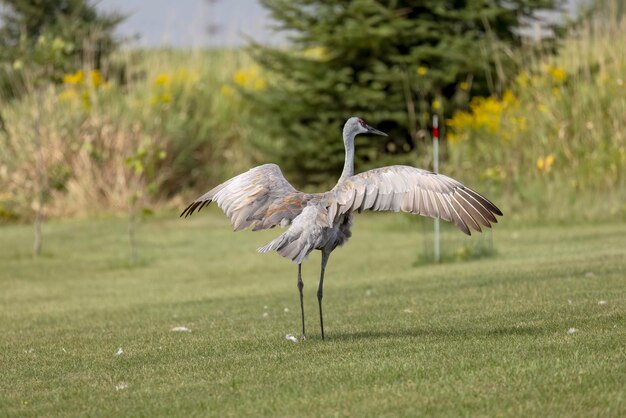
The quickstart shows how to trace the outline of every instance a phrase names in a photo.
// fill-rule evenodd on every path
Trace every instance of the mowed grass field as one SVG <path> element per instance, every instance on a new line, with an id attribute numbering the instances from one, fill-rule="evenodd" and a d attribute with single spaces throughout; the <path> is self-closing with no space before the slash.
<path id="1" fill-rule="evenodd" d="M 626 416 L 626 223 L 528 226 L 497 224 L 494 234 L 496 257 L 439 265 L 416 265 L 422 241 L 420 225 L 398 214 L 366 214 L 357 216 L 352 242 L 334 253 L 328 265 L 325 292 L 326 342 L 320 340 L 316 293 L 320 254 L 315 252 L 303 266 L 308 341 L 295 343 L 284 338 L 288 334 L 299 336 L 300 318 L 295 266 L 275 254 L 257 255 L 254 250 L 279 231 L 232 233 L 226 218 L 212 208 L 188 219 L 161 215 L 140 225 L 138 233 L 140 261 L 131 267 L 124 220 L 111 218 L 47 223 L 43 256 L 35 261 L 31 256 L 31 226 L 0 227 L 0 416 L 439 416 Z M 192 331 L 171 331 L 180 325 Z"/>

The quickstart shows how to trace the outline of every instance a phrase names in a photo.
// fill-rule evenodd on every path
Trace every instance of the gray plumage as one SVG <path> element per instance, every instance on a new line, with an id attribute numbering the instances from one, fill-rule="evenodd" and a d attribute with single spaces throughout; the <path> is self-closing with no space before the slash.
<path id="1" fill-rule="evenodd" d="M 283 234 L 258 250 L 263 253 L 275 251 L 299 265 L 299 287 L 301 291 L 300 265 L 312 250 L 322 250 L 322 273 L 318 290 L 321 320 L 321 298 L 324 268 L 330 254 L 335 248 L 344 244 L 350 236 L 353 213 L 365 210 L 407 212 L 453 222 L 460 230 L 469 235 L 472 229 L 481 232 L 481 227 L 490 227 L 502 213 L 495 205 L 482 195 L 447 176 L 408 166 L 387 166 L 354 175 L 354 138 L 361 133 L 385 134 L 367 125 L 360 118 L 352 117 L 344 125 L 343 136 L 346 154 L 343 172 L 336 186 L 328 192 L 311 194 L 298 191 L 285 179 L 279 167 L 273 163 L 258 166 L 219 185 L 194 201 L 182 212 L 181 216 L 188 216 L 212 202 L 216 203 L 230 219 L 235 231 L 250 228 L 257 230 L 272 228 L 276 226 L 289 227 Z"/>

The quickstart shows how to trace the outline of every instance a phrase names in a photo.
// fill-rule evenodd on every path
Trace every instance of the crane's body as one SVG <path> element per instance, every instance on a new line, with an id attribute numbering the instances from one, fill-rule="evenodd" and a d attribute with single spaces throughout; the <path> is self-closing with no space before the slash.
<path id="1" fill-rule="evenodd" d="M 321 250 L 322 256 L 320 280 L 317 293 L 319 305 L 322 338 L 324 338 L 322 304 L 324 274 L 327 261 L 333 250 L 342 245 L 350 238 L 353 214 L 364 210 L 408 212 L 454 222 L 458 228 L 469 235 L 471 228 L 481 232 L 481 225 L 488 227 L 497 222 L 495 215 L 501 216 L 502 212 L 490 201 L 478 193 L 449 177 L 409 166 L 387 166 L 354 175 L 354 139 L 359 133 L 385 134 L 365 124 L 360 118 L 352 117 L 345 123 L 343 135 L 346 154 L 342 175 L 334 188 L 324 193 L 309 194 L 298 191 L 285 179 L 277 164 L 267 164 L 256 167 L 221 184 L 198 198 L 185 209 L 180 216 L 188 216 L 214 201 L 229 216 L 235 231 L 250 228 L 256 230 L 272 228 L 276 226 L 289 227 L 284 233 L 257 251 L 264 253 L 274 251 L 298 264 L 298 280 L 302 317 L 302 338 L 305 334 L 302 289 L 301 264 L 313 250 Z"/>

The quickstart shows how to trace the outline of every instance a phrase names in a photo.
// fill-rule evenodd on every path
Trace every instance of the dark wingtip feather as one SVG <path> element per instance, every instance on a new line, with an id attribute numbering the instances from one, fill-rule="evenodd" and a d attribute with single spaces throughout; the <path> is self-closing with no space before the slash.
<path id="1" fill-rule="evenodd" d="M 200 206 L 198 208 L 198 212 L 199 212 L 205 207 L 207 206 L 212 202 L 209 200 L 202 202 Z"/>
<path id="2" fill-rule="evenodd" d="M 494 204 L 488 199 L 472 189 L 466 187 L 464 190 L 468 192 L 475 198 L 487 206 L 489 210 L 490 210 L 494 213 L 499 216 L 503 216 L 503 214 L 501 210 Z"/>
<path id="3" fill-rule="evenodd" d="M 492 204 L 493 208 L 492 212 L 499 216 L 504 216 L 502 211 L 494 204 L 491 201 L 490 203 Z"/>
<path id="4" fill-rule="evenodd" d="M 189 215 L 186 215 L 186 214 L 193 205 L 193 203 L 190 204 L 190 205 L 185 208 L 182 212 L 179 217 L 186 217 Z"/>
<path id="5" fill-rule="evenodd" d="M 456 222 L 455 220 L 455 224 L 459 230 L 460 230 L 467 235 L 471 235 L 471 231 L 467 224 L 462 219 L 458 214 L 457 212 L 457 216 L 458 218 Z"/>
<path id="6" fill-rule="evenodd" d="M 181 214 L 180 217 L 185 217 L 185 218 L 193 214 L 196 210 L 197 208 L 199 212 L 202 208 L 210 203 L 210 199 L 209 201 L 195 201 L 190 204 Z"/>

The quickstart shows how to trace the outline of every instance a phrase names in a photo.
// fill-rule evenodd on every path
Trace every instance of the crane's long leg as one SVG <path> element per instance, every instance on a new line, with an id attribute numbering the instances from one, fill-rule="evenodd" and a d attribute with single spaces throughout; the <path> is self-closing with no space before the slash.
<path id="1" fill-rule="evenodd" d="M 319 307 L 320 320 L 321 334 L 322 340 L 324 340 L 324 335 L 323 316 L 322 309 L 323 287 L 324 276 L 326 265 L 328 261 L 330 254 L 325 251 L 322 251 L 321 271 L 320 275 L 320 279 L 318 288 L 317 295 Z"/>
<path id="2" fill-rule="evenodd" d="M 302 332 L 301 339 L 304 340 L 306 339 L 305 332 L 305 321 L 304 317 L 303 296 L 303 290 L 304 284 L 302 280 L 301 271 L 301 264 L 298 264 L 298 277 L 297 286 L 299 291 L 301 310 L 302 328 Z"/>

